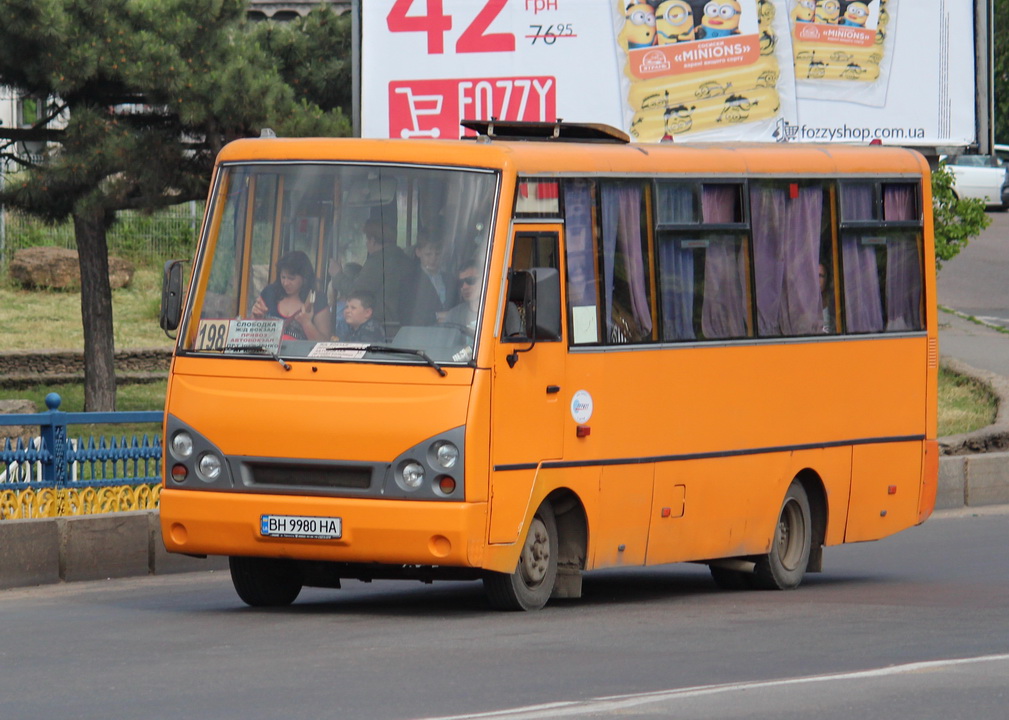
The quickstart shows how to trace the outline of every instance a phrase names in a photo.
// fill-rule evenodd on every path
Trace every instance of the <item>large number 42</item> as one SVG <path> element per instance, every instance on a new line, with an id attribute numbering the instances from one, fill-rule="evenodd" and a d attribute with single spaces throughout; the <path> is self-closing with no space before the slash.
<path id="1" fill-rule="evenodd" d="M 444 54 L 444 33 L 452 28 L 452 16 L 443 13 L 443 0 L 426 0 L 426 12 L 422 15 L 407 15 L 415 0 L 397 0 L 387 16 L 387 25 L 390 32 L 421 32 L 427 34 L 428 54 Z M 485 31 L 505 7 L 507 0 L 486 0 L 483 8 L 457 40 L 455 49 L 457 53 L 503 52 L 515 52 L 515 36 L 511 33 L 486 33 Z"/>

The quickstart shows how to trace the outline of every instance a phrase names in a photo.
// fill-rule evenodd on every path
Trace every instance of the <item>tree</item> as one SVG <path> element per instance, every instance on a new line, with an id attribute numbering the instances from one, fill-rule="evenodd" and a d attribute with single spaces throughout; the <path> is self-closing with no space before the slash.
<path id="1" fill-rule="evenodd" d="M 975 237 L 990 224 L 991 220 L 985 213 L 985 203 L 978 199 L 960 199 L 955 193 L 953 187 L 954 177 L 942 163 L 932 174 L 933 212 L 936 269 L 938 272 L 944 262 L 956 256 L 970 240 Z"/>
<path id="2" fill-rule="evenodd" d="M 7 180 L 0 202 L 54 222 L 72 217 L 80 261 L 85 363 L 85 403 L 87 410 L 112 410 L 115 405 L 114 345 L 106 234 L 121 209 L 152 209 L 206 196 L 214 156 L 226 142 L 272 127 L 282 134 L 349 135 L 349 123 L 340 110 L 324 111 L 303 92 L 300 97 L 282 77 L 274 59 L 245 28 L 243 0 L 0 0 L 0 84 L 45 101 L 37 123 L 28 128 L 0 128 L 0 152 L 22 169 Z M 44 142 L 46 149 L 42 157 L 29 160 L 12 151 L 18 141 Z"/>
<path id="3" fill-rule="evenodd" d="M 253 25 L 252 33 L 254 40 L 278 61 L 281 75 L 294 91 L 296 98 L 318 105 L 324 111 L 340 109 L 348 118 L 352 113 L 352 64 L 351 13 L 336 14 L 328 5 L 322 4 L 306 16 L 287 23 L 262 22 Z"/>

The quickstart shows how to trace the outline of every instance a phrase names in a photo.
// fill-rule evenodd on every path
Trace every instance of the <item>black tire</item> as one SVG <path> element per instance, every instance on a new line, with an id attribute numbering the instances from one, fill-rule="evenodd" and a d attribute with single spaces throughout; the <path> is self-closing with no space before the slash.
<path id="1" fill-rule="evenodd" d="M 485 591 L 491 606 L 496 610 L 525 611 L 541 609 L 548 601 L 554 589 L 557 573 L 558 534 L 553 510 L 549 503 L 544 503 L 536 512 L 525 537 L 518 565 L 514 573 L 487 572 L 483 579 Z"/>
<path id="2" fill-rule="evenodd" d="M 792 481 L 784 498 L 772 541 L 770 552 L 757 560 L 754 578 L 756 586 L 763 589 L 789 590 L 799 586 L 807 569 L 811 550 L 812 536 L 811 512 L 807 494 L 799 481 Z"/>
<path id="3" fill-rule="evenodd" d="M 241 600 L 252 607 L 278 607 L 287 606 L 294 602 L 302 588 L 302 579 L 295 564 L 288 560 L 268 558 L 234 557 L 229 558 L 230 571 L 234 587 Z"/>

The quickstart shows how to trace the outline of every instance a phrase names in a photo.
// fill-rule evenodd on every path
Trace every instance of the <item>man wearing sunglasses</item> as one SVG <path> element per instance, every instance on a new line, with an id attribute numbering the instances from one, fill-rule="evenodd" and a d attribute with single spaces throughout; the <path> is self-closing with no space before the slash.
<path id="1" fill-rule="evenodd" d="M 458 289 L 461 302 L 446 312 L 440 315 L 440 322 L 447 324 L 474 331 L 481 294 L 479 266 L 475 263 L 470 263 L 461 269 L 458 274 Z"/>

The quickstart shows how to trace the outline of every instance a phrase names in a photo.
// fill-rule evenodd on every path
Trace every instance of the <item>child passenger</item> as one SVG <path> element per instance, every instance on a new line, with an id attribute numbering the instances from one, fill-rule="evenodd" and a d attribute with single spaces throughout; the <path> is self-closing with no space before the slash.
<path id="1" fill-rule="evenodd" d="M 375 299 L 372 293 L 365 291 L 355 291 L 348 296 L 343 311 L 344 320 L 348 331 L 336 338 L 341 342 L 367 343 L 384 342 L 385 338 L 383 330 L 373 318 Z"/>

